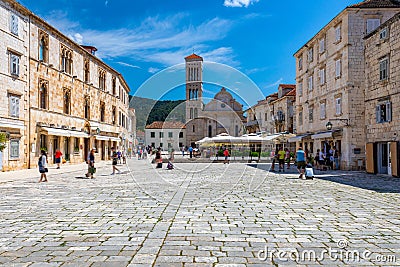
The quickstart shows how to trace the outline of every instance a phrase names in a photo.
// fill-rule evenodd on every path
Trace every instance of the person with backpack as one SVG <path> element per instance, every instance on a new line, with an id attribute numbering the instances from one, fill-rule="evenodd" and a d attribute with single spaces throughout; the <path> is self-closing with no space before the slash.
<path id="1" fill-rule="evenodd" d="M 40 178 L 39 183 L 42 182 L 48 182 L 46 173 L 48 172 L 47 163 L 47 155 L 45 151 L 46 150 L 41 150 L 41 155 L 39 158 L 38 162 L 39 172 L 41 173 L 41 177 Z"/>

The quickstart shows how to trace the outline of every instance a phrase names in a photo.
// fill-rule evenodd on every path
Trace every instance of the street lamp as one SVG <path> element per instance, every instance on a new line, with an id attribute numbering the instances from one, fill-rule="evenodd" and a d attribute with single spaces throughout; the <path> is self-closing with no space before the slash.
<path id="1" fill-rule="evenodd" d="M 327 130 L 330 131 L 332 128 L 332 124 L 329 120 L 328 123 L 326 125 Z"/>
<path id="2" fill-rule="evenodd" d="M 339 121 L 345 123 L 345 126 L 349 126 L 349 119 L 330 119 L 333 121 Z M 327 130 L 331 130 L 333 125 L 332 124 L 329 120 L 328 123 L 326 125 Z"/>

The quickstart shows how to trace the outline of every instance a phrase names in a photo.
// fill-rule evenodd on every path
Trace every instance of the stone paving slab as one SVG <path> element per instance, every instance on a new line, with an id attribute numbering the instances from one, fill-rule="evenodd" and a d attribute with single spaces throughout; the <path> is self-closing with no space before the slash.
<path id="1" fill-rule="evenodd" d="M 399 179 L 367 175 L 359 172 L 318 172 L 314 180 L 299 180 L 294 169 L 284 173 L 269 173 L 267 164 L 251 165 L 236 163 L 226 165 L 218 163 L 175 163 L 175 170 L 156 169 L 146 160 L 131 159 L 127 165 L 121 166 L 122 174 L 112 176 L 110 162 L 96 163 L 97 171 L 95 179 L 85 179 L 86 164 L 64 166 L 59 170 L 50 168 L 48 183 L 37 183 L 39 175 L 36 169 L 0 174 L 0 266 L 217 266 L 222 267 L 239 266 L 344 266 L 400 266 L 400 213 L 398 208 L 400 203 Z"/>

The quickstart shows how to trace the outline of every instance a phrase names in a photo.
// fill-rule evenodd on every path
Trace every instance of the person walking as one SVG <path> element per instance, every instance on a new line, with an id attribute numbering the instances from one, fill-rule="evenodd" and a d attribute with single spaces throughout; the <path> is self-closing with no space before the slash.
<path id="1" fill-rule="evenodd" d="M 95 157 L 94 153 L 95 153 L 94 149 L 91 149 L 89 154 L 88 157 L 87 161 L 88 167 L 88 172 L 86 173 L 86 177 L 90 177 L 92 179 L 94 178 L 93 175 L 95 173 L 95 169 L 94 165 L 95 161 Z"/>
<path id="2" fill-rule="evenodd" d="M 43 150 L 41 150 L 41 155 L 39 158 L 38 163 L 39 171 L 41 175 L 40 180 L 39 178 L 39 183 L 42 182 L 48 182 L 46 173 L 48 172 L 47 163 L 47 155 L 45 151 Z"/>
<path id="3" fill-rule="evenodd" d="M 303 147 L 299 147 L 297 151 L 296 152 L 296 156 L 297 168 L 300 174 L 299 178 L 302 179 L 306 179 L 306 177 L 304 177 L 304 175 L 306 164 L 306 157 L 305 153 L 302 148 Z"/>
<path id="4" fill-rule="evenodd" d="M 225 163 L 229 164 L 229 160 L 228 159 L 229 155 L 229 151 L 228 148 L 225 148 L 224 152 L 223 152 L 225 159 L 224 160 L 224 164 L 227 164 Z"/>
<path id="5" fill-rule="evenodd" d="M 283 147 L 281 147 L 278 152 L 278 157 L 279 167 L 279 171 L 280 173 L 282 169 L 282 172 L 284 172 L 285 156 L 286 155 L 284 149 L 283 151 Z"/>
<path id="6" fill-rule="evenodd" d="M 59 149 L 56 149 L 56 151 L 54 155 L 55 155 L 55 163 L 57 164 L 57 168 L 55 169 L 60 169 L 61 158 L 63 154 L 62 153 Z"/>
<path id="7" fill-rule="evenodd" d="M 193 155 L 193 147 L 190 146 L 189 149 L 189 153 L 191 159 Z"/>
<path id="8" fill-rule="evenodd" d="M 112 149 L 112 169 L 113 171 L 111 175 L 114 175 L 116 170 L 118 171 L 118 175 L 119 174 L 121 173 L 119 169 L 116 166 L 118 162 L 118 156 L 117 152 L 116 152 L 114 147 L 110 148 Z"/>
<path id="9" fill-rule="evenodd" d="M 181 150 L 182 154 L 182 157 L 184 157 L 185 153 L 185 146 L 182 146 Z"/>
<path id="10" fill-rule="evenodd" d="M 271 172 L 275 172 L 275 164 L 278 157 L 278 149 L 275 149 L 277 150 L 271 152 L 272 162 L 270 170 Z"/>
<path id="11" fill-rule="evenodd" d="M 121 151 L 118 149 L 117 155 L 118 163 L 122 164 L 121 163 Z"/>

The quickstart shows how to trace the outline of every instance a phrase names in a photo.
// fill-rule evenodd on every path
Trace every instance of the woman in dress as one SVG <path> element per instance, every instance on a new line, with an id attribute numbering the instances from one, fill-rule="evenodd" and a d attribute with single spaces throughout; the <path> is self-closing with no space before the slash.
<path id="1" fill-rule="evenodd" d="M 95 157 L 94 153 L 95 153 L 94 149 L 91 149 L 90 153 L 89 153 L 87 161 L 88 165 L 88 173 L 85 175 L 88 177 L 90 176 L 91 179 L 95 178 L 93 176 L 95 168 L 94 169 Z"/>

